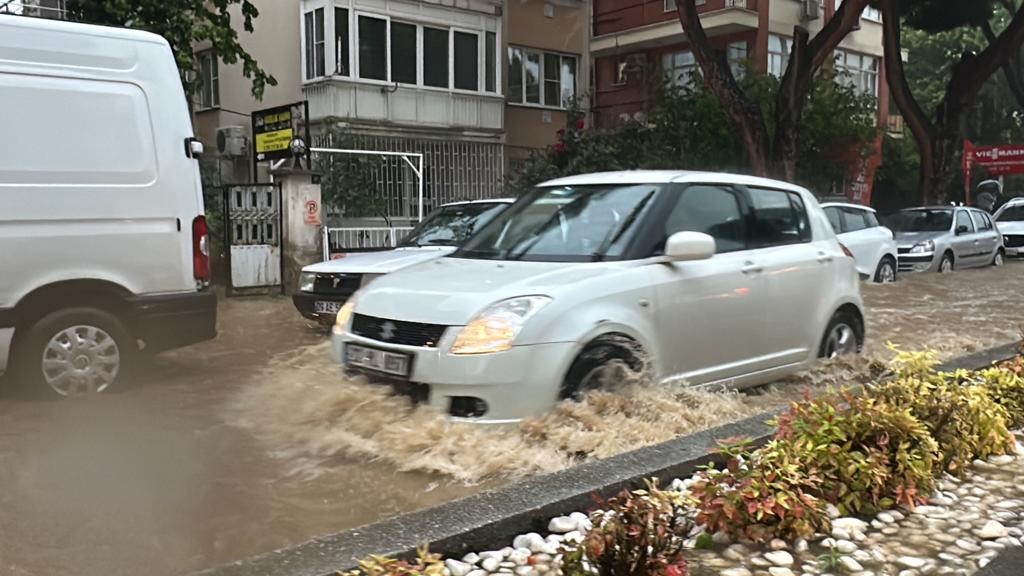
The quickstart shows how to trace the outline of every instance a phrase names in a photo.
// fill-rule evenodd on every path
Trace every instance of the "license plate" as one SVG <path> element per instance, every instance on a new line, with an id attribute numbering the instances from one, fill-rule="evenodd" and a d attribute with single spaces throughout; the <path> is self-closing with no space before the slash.
<path id="1" fill-rule="evenodd" d="M 346 347 L 346 364 L 356 367 L 364 368 L 398 376 L 408 376 L 409 372 L 410 359 L 408 355 L 384 351 L 351 344 Z"/>
<path id="2" fill-rule="evenodd" d="M 341 307 L 340 302 L 324 301 L 316 301 L 314 304 L 314 310 L 316 313 L 337 314 Z"/>

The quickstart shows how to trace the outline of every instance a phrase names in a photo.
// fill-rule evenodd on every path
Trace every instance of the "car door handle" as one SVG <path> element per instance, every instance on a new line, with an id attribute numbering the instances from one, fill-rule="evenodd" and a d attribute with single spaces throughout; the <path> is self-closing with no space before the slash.
<path id="1" fill-rule="evenodd" d="M 763 271 L 763 266 L 747 261 L 741 269 L 742 274 L 748 274 L 759 273 Z"/>
<path id="2" fill-rule="evenodd" d="M 833 261 L 833 256 L 824 252 L 819 252 L 817 257 L 818 263 L 825 263 Z"/>

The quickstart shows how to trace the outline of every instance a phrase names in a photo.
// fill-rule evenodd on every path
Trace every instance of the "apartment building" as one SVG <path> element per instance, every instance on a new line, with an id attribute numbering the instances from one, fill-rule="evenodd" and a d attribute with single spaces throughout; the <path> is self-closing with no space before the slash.
<path id="1" fill-rule="evenodd" d="M 221 141 L 218 169 L 224 182 L 248 180 L 249 158 L 244 146 L 251 111 L 307 100 L 316 144 L 329 144 L 317 134 L 326 122 L 342 127 L 348 146 L 362 149 L 420 153 L 425 155 L 424 189 L 428 207 L 447 201 L 500 195 L 509 161 L 553 142 L 568 105 L 589 83 L 586 47 L 589 40 L 586 4 L 577 0 L 255 0 L 260 12 L 254 35 L 241 34 L 243 45 L 279 83 L 267 89 L 262 102 L 255 102 L 239 65 L 226 65 L 202 45 L 197 47 L 199 82 L 195 110 L 197 133 L 209 144 Z M 415 176 L 397 157 L 384 161 L 377 178 L 394 217 L 412 215 L 416 188 Z"/>

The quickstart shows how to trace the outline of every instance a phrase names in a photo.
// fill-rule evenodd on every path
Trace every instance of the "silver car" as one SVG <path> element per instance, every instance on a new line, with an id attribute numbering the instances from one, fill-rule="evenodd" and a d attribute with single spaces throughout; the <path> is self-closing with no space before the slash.
<path id="1" fill-rule="evenodd" d="M 959 206 L 940 206 L 907 209 L 896 213 L 889 220 L 889 227 L 893 230 L 898 249 L 898 266 L 900 272 L 922 272 L 929 271 L 947 273 L 957 269 L 1003 264 L 1005 250 L 1002 237 L 990 216 L 982 210 Z"/>

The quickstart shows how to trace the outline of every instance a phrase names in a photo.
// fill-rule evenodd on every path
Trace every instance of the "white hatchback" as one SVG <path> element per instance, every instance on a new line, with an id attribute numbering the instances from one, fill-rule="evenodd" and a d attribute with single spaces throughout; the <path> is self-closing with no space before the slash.
<path id="1" fill-rule="evenodd" d="M 1007 256 L 1019 256 L 1024 255 L 1024 198 L 1013 198 L 997 210 L 993 216 L 997 229 L 1002 236 Z"/>
<path id="2" fill-rule="evenodd" d="M 672 171 L 631 171 L 574 176 L 541 184 L 489 223 L 452 255 L 381 277 L 352 297 L 339 312 L 332 339 L 332 355 L 349 370 L 363 373 L 455 418 L 492 423 L 511 422 L 545 412 L 561 399 L 574 398 L 620 372 L 622 365 L 645 370 L 655 381 L 684 380 L 692 384 L 726 384 L 742 387 L 764 383 L 807 367 L 818 357 L 857 352 L 863 343 L 864 325 L 858 279 L 852 256 L 843 248 L 813 196 L 805 189 L 782 182 L 737 175 Z"/>
<path id="3" fill-rule="evenodd" d="M 859 273 L 864 277 L 880 283 L 895 282 L 898 267 L 897 260 L 898 251 L 893 232 L 879 223 L 875 210 L 862 205 L 839 203 L 824 203 L 822 208 L 828 217 L 839 239 L 853 254 Z"/>

